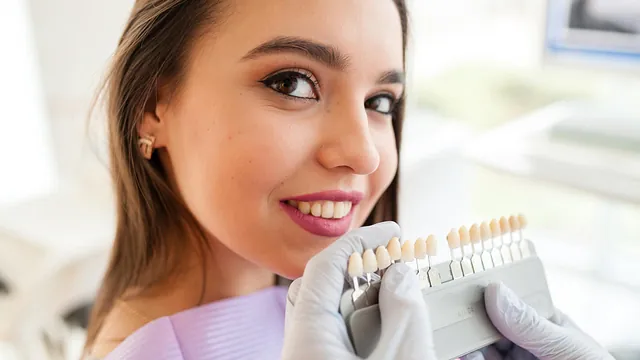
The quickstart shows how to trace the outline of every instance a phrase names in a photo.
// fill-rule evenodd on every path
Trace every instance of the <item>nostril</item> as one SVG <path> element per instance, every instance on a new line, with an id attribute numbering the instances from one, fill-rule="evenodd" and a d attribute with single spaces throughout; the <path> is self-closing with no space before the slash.
<path id="1" fill-rule="evenodd" d="M 0 278 L 0 295 L 7 295 L 11 293 L 11 290 L 8 284 L 4 279 Z"/>

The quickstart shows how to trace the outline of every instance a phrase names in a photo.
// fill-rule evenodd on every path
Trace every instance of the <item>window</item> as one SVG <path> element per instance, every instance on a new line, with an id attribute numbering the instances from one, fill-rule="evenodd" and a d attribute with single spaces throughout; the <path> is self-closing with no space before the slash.
<path id="1" fill-rule="evenodd" d="M 3 4 L 0 21 L 0 39 L 3 49 L 7 49 L 0 58 L 0 106 L 3 110 L 0 119 L 0 198 L 0 204 L 8 204 L 49 191 L 54 184 L 55 173 L 46 112 L 36 61 L 35 49 L 31 34 L 31 26 L 27 11 L 26 1 L 12 1 Z"/>
<path id="2" fill-rule="evenodd" d="M 640 328 L 629 319 L 639 316 L 640 302 L 640 284 L 638 280 L 640 243 L 640 136 L 623 149 L 612 139 L 596 142 L 576 130 L 595 129 L 596 136 L 610 131 L 621 133 L 617 120 L 625 115 L 629 126 L 636 126 L 640 135 L 640 62 L 630 71 L 607 62 L 597 67 L 578 62 L 564 64 L 544 57 L 547 0 L 414 0 L 412 4 L 413 48 L 410 63 L 413 80 L 404 150 L 412 154 L 403 154 L 405 164 L 402 219 L 405 235 L 426 236 L 423 231 L 433 231 L 443 235 L 452 227 L 523 211 L 531 220 L 526 235 L 534 241 L 544 260 L 556 305 L 571 316 L 588 332 L 605 345 L 639 341 Z M 608 307 L 600 316 L 591 310 L 604 303 L 627 304 L 618 310 Z M 572 139 L 558 130 L 571 119 Z M 630 188 L 626 194 L 613 181 L 623 181 Z M 448 145 L 443 145 L 443 134 L 450 135 Z M 592 116 L 591 107 L 599 109 L 599 117 Z M 420 161 L 416 161 L 416 151 L 424 151 Z M 544 121 L 554 125 L 542 130 Z M 447 245 L 442 238 L 441 250 Z"/>

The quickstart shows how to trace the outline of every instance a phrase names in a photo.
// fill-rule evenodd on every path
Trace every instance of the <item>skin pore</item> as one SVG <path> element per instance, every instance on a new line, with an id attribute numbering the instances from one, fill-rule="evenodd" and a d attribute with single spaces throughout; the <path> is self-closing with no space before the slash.
<path id="1" fill-rule="evenodd" d="M 349 229 L 361 226 L 382 194 L 394 178 L 398 161 L 391 112 L 395 103 L 403 94 L 403 45 L 401 25 L 397 9 L 392 1 L 332 0 L 231 0 L 222 21 L 196 41 L 189 57 L 182 81 L 176 91 L 166 84 L 159 84 L 155 106 L 145 114 L 138 132 L 155 136 L 155 147 L 171 180 L 190 210 L 209 236 L 212 256 L 206 262 L 206 285 L 202 287 L 203 273 L 197 255 L 185 260 L 189 269 L 170 284 L 117 304 L 107 318 L 98 340 L 123 339 L 148 321 L 193 307 L 197 302 L 206 303 L 230 297 L 245 295 L 273 285 L 275 273 L 288 278 L 300 277 L 308 260 Z M 284 209 L 286 200 L 312 193 L 335 190 L 362 194 L 362 200 L 354 207 L 347 228 L 329 236 L 315 234 L 298 225 Z M 117 345 L 117 340 L 96 353 L 102 356 Z"/>

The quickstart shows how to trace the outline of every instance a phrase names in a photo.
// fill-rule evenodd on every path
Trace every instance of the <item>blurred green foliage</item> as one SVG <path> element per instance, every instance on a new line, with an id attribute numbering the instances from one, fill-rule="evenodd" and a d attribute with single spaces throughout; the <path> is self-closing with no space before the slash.
<path id="1" fill-rule="evenodd" d="M 585 98 L 593 96 L 592 89 L 596 88 L 597 77 L 587 76 L 579 72 L 557 71 L 546 69 L 530 70 L 509 69 L 505 67 L 484 65 L 469 65 L 441 74 L 417 85 L 416 104 L 421 107 L 426 107 L 446 117 L 458 120 L 473 128 L 484 129 L 495 126 L 549 104 L 562 100 Z"/>

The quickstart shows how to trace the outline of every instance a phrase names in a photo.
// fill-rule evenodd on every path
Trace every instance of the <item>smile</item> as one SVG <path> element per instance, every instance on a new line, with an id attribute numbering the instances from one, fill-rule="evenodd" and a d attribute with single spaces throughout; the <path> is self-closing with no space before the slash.
<path id="1" fill-rule="evenodd" d="M 307 231 L 313 234 L 328 237 L 333 237 L 340 236 L 346 233 L 350 228 L 353 215 L 353 209 L 363 199 L 363 194 L 359 192 L 331 191 L 311 194 L 288 199 L 281 201 L 281 206 L 294 222 Z"/>
<path id="2" fill-rule="evenodd" d="M 340 219 L 348 215 L 352 209 L 353 203 L 349 201 L 340 202 L 330 201 L 302 202 L 298 202 L 294 200 L 290 200 L 286 203 L 296 208 L 303 214 L 328 219 Z"/>

